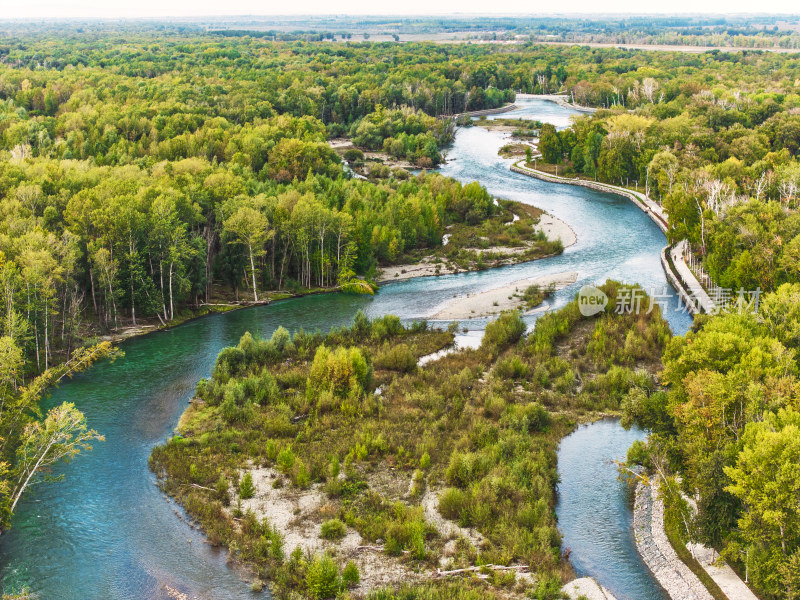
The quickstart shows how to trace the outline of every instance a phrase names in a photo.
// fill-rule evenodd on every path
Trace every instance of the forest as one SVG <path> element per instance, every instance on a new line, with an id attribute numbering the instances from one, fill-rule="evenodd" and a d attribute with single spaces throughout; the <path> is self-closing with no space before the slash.
<path id="1" fill-rule="evenodd" d="M 120 356 L 107 340 L 122 328 L 148 322 L 166 326 L 220 306 L 318 290 L 373 293 L 377 269 L 441 250 L 446 228 L 487 230 L 510 213 L 478 183 L 462 184 L 429 171 L 445 159 L 459 113 L 502 107 L 521 93 L 564 93 L 572 103 L 597 108 L 561 131 L 545 123 L 539 133 L 537 168 L 640 190 L 669 212 L 669 242 L 685 239 L 715 283 L 725 288 L 763 291 L 759 312 L 698 316 L 690 333 L 672 338 L 661 316 L 580 318 L 574 305 L 541 318 L 527 337 L 517 315 L 505 315 L 489 327 L 481 349 L 444 358 L 441 373 L 415 365 L 419 357 L 446 346 L 454 333 L 360 317 L 351 329 L 322 334 L 281 332 L 268 341 L 245 336 L 237 348 L 224 350 L 177 435 L 153 454 L 153 468 L 214 540 L 225 544 L 280 591 L 356 582 L 360 566 L 293 556 L 270 526 L 237 506 L 248 494 L 246 459 L 273 470 L 290 490 L 324 487 L 333 508 L 325 517 L 331 537 L 352 530 L 414 572 L 443 558 L 444 540 L 421 519 L 418 506 L 428 486 L 447 488 L 439 517 L 474 528 L 488 541 L 486 563 L 524 565 L 538 575 L 543 599 L 569 574 L 553 517 L 554 447 L 576 422 L 608 411 L 653 431 L 648 445 L 634 447 L 629 458 L 698 498 L 694 516 L 676 497 L 671 508 L 681 537 L 714 545 L 735 568 L 747 571 L 761 598 L 792 598 L 800 595 L 800 524 L 798 520 L 798 306 L 800 278 L 800 103 L 798 54 L 710 51 L 693 54 L 521 43 L 512 45 L 309 41 L 196 31 L 192 28 L 95 27 L 27 31 L 9 26 L 0 43 L 0 528 L 6 528 L 21 496 L 59 460 L 72 458 L 102 437 L 73 405 L 40 409 L 49 389 L 95 362 Z M 397 507 L 397 494 L 369 495 L 369 477 L 389 465 L 408 476 L 414 502 Z M 407 161 L 416 172 L 375 161 L 366 179 L 354 176 L 350 166 L 367 152 Z M 497 512 L 496 481 L 515 503 L 507 520 Z M 454 569 L 475 563 L 474 547 L 449 555 Z M 329 450 L 320 451 L 320 435 L 331 425 L 338 433 Z M 353 153 L 340 156 L 329 142 L 342 137 L 353 143 Z M 454 581 L 452 591 L 473 598 L 469 582 Z M 505 585 L 497 571 L 490 577 L 498 591 Z"/>
<path id="2" fill-rule="evenodd" d="M 542 157 L 538 165 L 551 172 L 557 164 L 562 174 L 611 183 L 643 192 L 664 206 L 670 217 L 670 241 L 688 240 L 716 284 L 728 289 L 773 290 L 782 284 L 798 282 L 797 258 L 800 241 L 796 209 L 800 192 L 800 100 L 793 82 L 776 80 L 769 89 L 754 85 L 724 83 L 712 89 L 695 88 L 693 82 L 684 82 L 676 87 L 647 78 L 638 85 L 620 89 L 609 107 L 578 119 L 562 132 L 547 124 L 542 127 L 538 147 Z"/>

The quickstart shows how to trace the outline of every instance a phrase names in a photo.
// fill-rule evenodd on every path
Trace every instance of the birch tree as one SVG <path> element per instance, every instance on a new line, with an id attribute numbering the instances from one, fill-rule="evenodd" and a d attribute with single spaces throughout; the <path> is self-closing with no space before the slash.
<path id="1" fill-rule="evenodd" d="M 61 381 L 87 369 L 98 360 L 118 357 L 119 353 L 107 342 L 75 351 L 69 360 L 59 366 L 49 369 L 23 386 L 21 381 L 25 363 L 23 353 L 10 337 L 0 337 L 0 532 L 6 527 L 21 498 L 31 487 L 44 481 L 46 476 L 57 463 L 70 460 L 82 452 L 91 449 L 91 442 L 104 439 L 98 432 L 88 429 L 84 415 L 68 402 L 53 408 L 42 416 L 39 404 L 47 390 Z"/>
<path id="2" fill-rule="evenodd" d="M 231 243 L 238 243 L 243 245 L 247 250 L 249 258 L 254 297 L 255 301 L 258 302 L 256 259 L 260 258 L 265 252 L 264 244 L 274 232 L 270 231 L 267 217 L 261 212 L 249 206 L 243 205 L 224 221 L 224 229 L 235 238 Z"/>

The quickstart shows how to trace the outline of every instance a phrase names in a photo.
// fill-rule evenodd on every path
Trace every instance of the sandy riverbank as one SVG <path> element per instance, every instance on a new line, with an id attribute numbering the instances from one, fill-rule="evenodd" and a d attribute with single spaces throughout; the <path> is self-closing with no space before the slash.
<path id="1" fill-rule="evenodd" d="M 492 131 L 504 133 L 512 133 L 521 127 L 499 123 L 494 120 L 487 120 L 483 121 L 481 120 L 479 121 L 474 121 L 474 126 L 483 128 L 489 131 Z"/>
<path id="2" fill-rule="evenodd" d="M 609 590 L 600 585 L 597 581 L 590 577 L 585 577 L 571 581 L 562 587 L 562 592 L 566 593 L 571 600 L 578 600 L 582 599 L 589 600 L 616 600 Z"/>
<path id="3" fill-rule="evenodd" d="M 523 308 L 524 301 L 521 297 L 527 288 L 534 284 L 543 289 L 552 287 L 555 291 L 575 282 L 578 276 L 578 272 L 565 272 L 560 274 L 546 275 L 535 278 L 524 279 L 513 282 L 504 286 L 456 298 L 436 308 L 430 318 L 434 320 L 456 320 L 491 317 L 503 311 Z"/>
<path id="4" fill-rule="evenodd" d="M 380 163 L 386 166 L 394 168 L 415 169 L 419 167 L 407 161 L 393 157 L 383 152 L 362 150 L 364 157 L 367 162 L 371 161 Z M 352 143 L 351 138 L 333 138 L 328 141 L 329 146 L 334 150 L 341 154 L 350 149 L 360 149 Z"/>
<path id="5" fill-rule="evenodd" d="M 512 111 L 520 107 L 512 103 L 506 103 L 504 106 L 490 109 L 486 109 L 457 113 L 449 117 L 452 118 L 457 118 L 463 116 L 476 117 L 489 115 L 500 114 Z M 447 118 L 444 115 L 443 118 Z"/>
<path id="6" fill-rule="evenodd" d="M 564 221 L 548 213 L 542 213 L 538 226 L 545 234 L 549 240 L 561 240 L 562 244 L 565 249 L 570 246 L 574 245 L 577 241 L 577 236 L 570 226 Z"/>
<path id="7" fill-rule="evenodd" d="M 452 273 L 461 272 L 457 269 L 448 271 L 442 262 L 436 262 L 435 257 L 425 257 L 417 263 L 413 264 L 391 266 L 382 268 L 378 277 L 378 284 L 385 284 L 420 277 L 435 276 Z M 542 213 L 536 229 L 543 231 L 549 241 L 561 240 L 564 249 L 576 243 L 577 236 L 568 224 L 560 219 L 548 213 Z M 527 247 L 510 248 L 502 247 L 494 247 L 480 250 L 480 252 L 513 254 L 526 252 Z"/>

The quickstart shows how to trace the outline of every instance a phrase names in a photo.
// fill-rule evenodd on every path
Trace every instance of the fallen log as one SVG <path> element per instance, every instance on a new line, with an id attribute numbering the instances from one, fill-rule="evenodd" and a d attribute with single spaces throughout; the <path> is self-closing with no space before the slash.
<path id="1" fill-rule="evenodd" d="M 442 577 L 467 573 L 470 572 L 477 572 L 486 569 L 497 571 L 507 571 L 512 570 L 520 572 L 526 572 L 530 569 L 528 565 L 516 565 L 508 566 L 488 564 L 486 565 L 444 571 L 437 569 L 436 577 Z"/>
<path id="2" fill-rule="evenodd" d="M 209 491 L 216 492 L 217 490 L 207 487 L 203 486 L 193 483 L 189 483 L 188 485 L 195 488 Z"/>
<path id="3" fill-rule="evenodd" d="M 384 546 L 370 545 L 362 545 L 356 547 L 356 551 L 365 551 L 382 552 L 386 551 Z M 402 553 L 407 554 L 411 552 L 408 550 L 403 550 Z"/>

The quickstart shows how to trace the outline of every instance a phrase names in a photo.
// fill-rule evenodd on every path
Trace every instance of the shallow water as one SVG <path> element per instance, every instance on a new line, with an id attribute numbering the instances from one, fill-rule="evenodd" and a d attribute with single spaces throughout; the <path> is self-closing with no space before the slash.
<path id="1" fill-rule="evenodd" d="M 110 600 L 166 599 L 165 584 L 197 598 L 221 600 L 251 598 L 248 585 L 226 564 L 226 553 L 210 548 L 179 516 L 182 512 L 159 491 L 146 463 L 152 447 L 169 437 L 198 380 L 207 375 L 220 348 L 235 343 L 246 330 L 268 335 L 281 324 L 291 330 L 327 328 L 350 323 L 358 308 L 371 316 L 394 313 L 405 319 L 422 318 L 454 296 L 548 273 L 579 271 L 578 283 L 556 293 L 552 306 L 563 306 L 585 282 L 601 282 L 609 277 L 642 284 L 648 291 L 666 289 L 672 308 L 677 303 L 658 262 L 665 237 L 645 215 L 628 200 L 578 187 L 551 184 L 513 173 L 507 169 L 511 162 L 496 156 L 504 136 L 475 127 L 460 130 L 442 172 L 466 182 L 478 180 L 496 195 L 540 206 L 570 224 L 579 241 L 558 257 L 481 272 L 432 277 L 385 285 L 373 299 L 329 293 L 204 318 L 121 344 L 126 356 L 115 363 L 96 366 L 54 392 L 47 404 L 73 401 L 84 412 L 90 426 L 106 436 L 92 452 L 58 468 L 66 481 L 42 486 L 22 500 L 11 529 L 0 538 L 0 574 L 5 588 L 28 584 L 43 600 Z M 597 506 L 609 505 L 608 529 L 598 529 L 591 539 L 567 544 L 569 531 L 586 526 L 565 508 L 566 488 L 558 509 L 566 544 L 570 546 L 576 569 L 596 576 L 612 590 L 650 576 L 643 564 L 617 575 L 617 554 L 608 550 L 609 562 L 593 558 L 601 535 L 610 548 L 622 542 L 628 550 L 632 536 L 629 525 L 614 516 L 625 510 L 625 499 L 618 488 L 589 474 L 580 487 Z M 528 118 L 562 118 L 571 112 L 546 101 L 520 101 Z M 691 322 L 689 316 L 668 309 L 666 316 L 674 330 L 682 334 Z M 593 457 L 617 457 L 627 438 L 610 448 L 598 446 Z M 474 339 L 486 321 L 466 322 Z"/>
<path id="2" fill-rule="evenodd" d="M 514 102 L 519 108 L 510 112 L 487 115 L 487 119 L 517 118 L 522 119 L 538 120 L 544 123 L 551 123 L 559 129 L 563 129 L 571 124 L 571 118 L 582 113 L 564 107 L 554 102 L 538 99 L 519 99 Z"/>
<path id="3" fill-rule="evenodd" d="M 559 476 L 557 513 L 562 534 L 562 548 L 571 550 L 570 560 L 578 576 L 592 576 L 613 593 L 618 600 L 669 600 L 668 596 L 651 575 L 636 549 L 632 528 L 632 512 L 629 487 L 620 479 L 616 461 L 624 461 L 628 449 L 635 440 L 644 439 L 647 433 L 637 428 L 625 431 L 616 419 L 606 419 L 579 427 L 561 442 L 558 455 L 558 470 Z"/>

